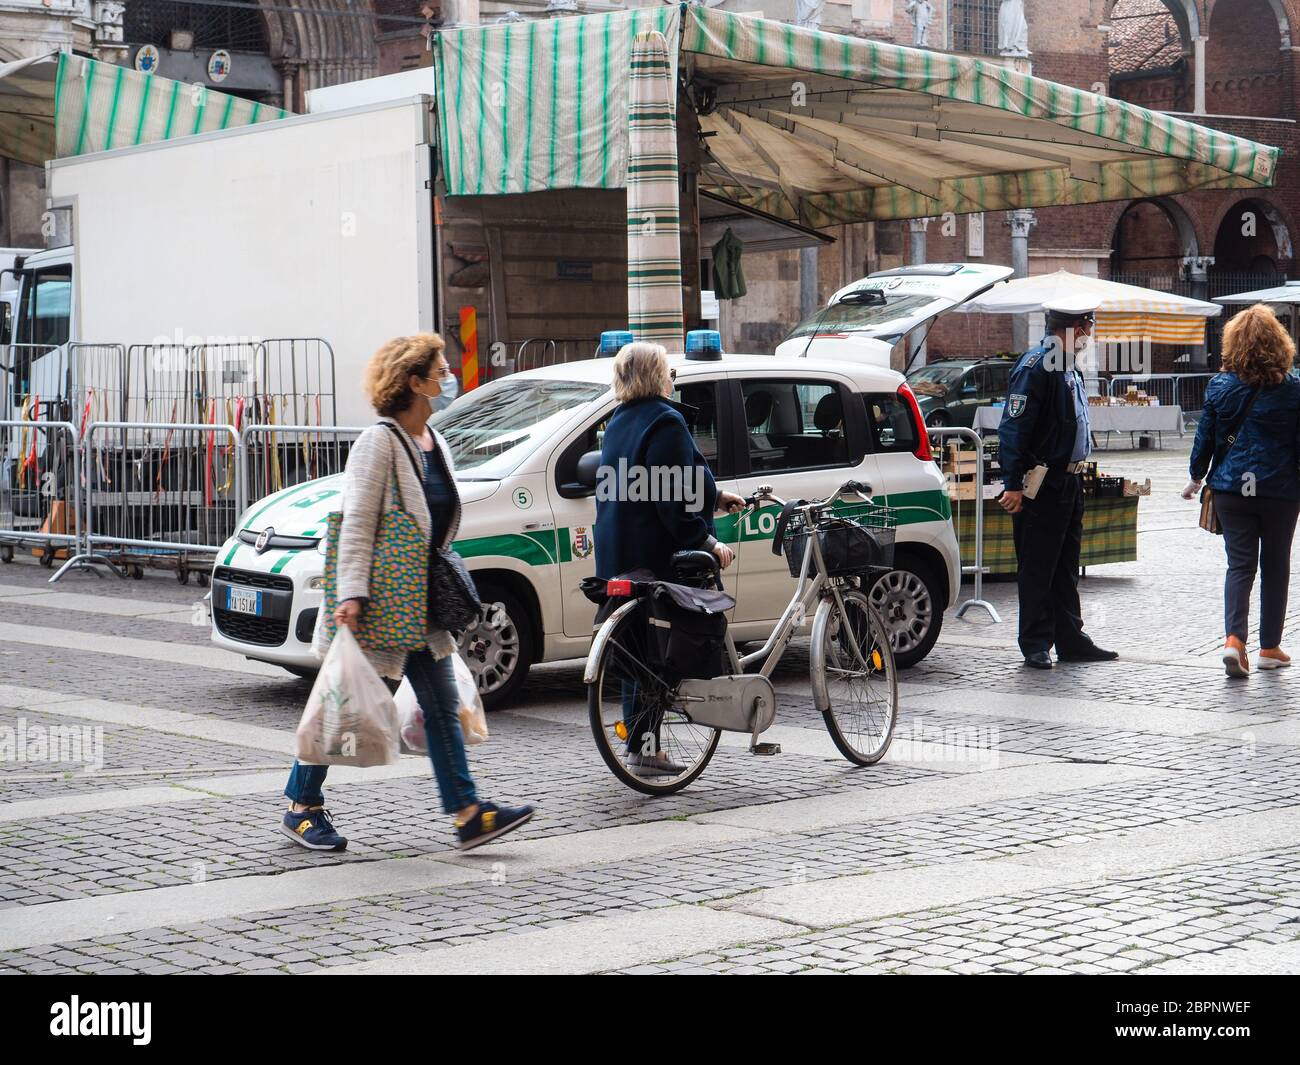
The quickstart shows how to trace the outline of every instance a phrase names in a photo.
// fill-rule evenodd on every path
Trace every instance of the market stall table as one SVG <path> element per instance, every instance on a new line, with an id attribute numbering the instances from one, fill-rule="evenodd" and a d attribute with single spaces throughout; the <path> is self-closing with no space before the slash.
<path id="1" fill-rule="evenodd" d="M 1084 527 L 1081 563 L 1082 567 L 1137 560 L 1137 496 L 1090 498 L 1085 501 Z M 1017 569 L 1011 516 L 994 500 L 984 500 L 984 533 L 983 552 L 985 569 L 989 575 L 1014 575 Z M 957 531 L 962 559 L 974 559 L 976 505 L 974 501 L 953 501 L 953 523 Z"/>
<path id="2" fill-rule="evenodd" d="M 1141 433 L 1155 433 L 1163 446 L 1163 431 L 1175 432 L 1181 437 L 1184 432 L 1182 407 L 1170 405 L 1140 405 L 1123 404 L 1104 406 L 1089 406 L 1089 420 L 1093 434 L 1107 433 L 1107 443 L 1112 432 L 1129 433 L 1131 445 L 1135 435 Z"/>

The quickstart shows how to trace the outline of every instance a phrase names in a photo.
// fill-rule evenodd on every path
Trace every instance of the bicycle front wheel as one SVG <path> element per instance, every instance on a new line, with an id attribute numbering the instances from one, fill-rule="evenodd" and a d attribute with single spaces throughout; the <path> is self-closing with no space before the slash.
<path id="1" fill-rule="evenodd" d="M 815 619 L 810 661 L 813 689 L 832 740 L 843 755 L 858 766 L 878 763 L 889 747 L 897 721 L 898 697 L 896 668 L 888 631 L 879 613 L 861 591 L 842 590 L 843 612 L 832 597 L 824 600 Z"/>
<path id="2" fill-rule="evenodd" d="M 640 608 L 623 616 L 616 624 L 598 659 L 594 680 L 589 686 L 589 720 L 600 754 L 614 775 L 628 787 L 648 795 L 669 795 L 681 790 L 701 774 L 717 748 L 721 732 L 691 722 L 676 694 L 676 686 L 667 684 L 654 665 L 657 656 L 651 653 L 649 625 Z"/>

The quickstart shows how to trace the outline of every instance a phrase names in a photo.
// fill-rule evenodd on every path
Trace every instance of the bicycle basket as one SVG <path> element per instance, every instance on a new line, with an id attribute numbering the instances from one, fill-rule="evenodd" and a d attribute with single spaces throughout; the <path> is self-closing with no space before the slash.
<path id="1" fill-rule="evenodd" d="M 852 576 L 892 568 L 894 559 L 896 517 L 894 509 L 873 504 L 855 504 L 848 506 L 842 505 L 818 519 L 813 528 L 805 526 L 787 533 L 783 546 L 791 576 L 799 576 L 810 535 L 816 531 L 828 576 Z"/>

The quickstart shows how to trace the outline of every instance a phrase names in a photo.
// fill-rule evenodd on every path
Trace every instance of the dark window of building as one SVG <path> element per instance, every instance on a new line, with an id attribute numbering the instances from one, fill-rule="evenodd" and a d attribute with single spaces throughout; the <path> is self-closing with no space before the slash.
<path id="1" fill-rule="evenodd" d="M 962 53 L 993 55 L 997 53 L 999 0 L 953 0 L 952 8 L 953 30 L 953 50 Z"/>
<path id="2" fill-rule="evenodd" d="M 171 31 L 179 30 L 193 32 L 195 49 L 221 49 L 266 54 L 269 49 L 262 13 L 252 8 L 220 6 L 174 0 L 150 0 L 127 4 L 124 14 L 124 33 L 127 44 L 153 44 L 161 48 L 171 47 Z"/>

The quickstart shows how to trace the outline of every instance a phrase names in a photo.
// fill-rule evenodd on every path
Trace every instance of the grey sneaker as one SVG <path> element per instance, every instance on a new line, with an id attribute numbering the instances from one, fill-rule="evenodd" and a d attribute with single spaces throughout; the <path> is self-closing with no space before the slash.
<path id="1" fill-rule="evenodd" d="M 627 754 L 625 762 L 627 769 L 635 776 L 648 778 L 653 777 L 676 776 L 685 772 L 687 767 L 676 763 L 667 758 L 663 753 L 656 755 L 643 755 Z"/>

